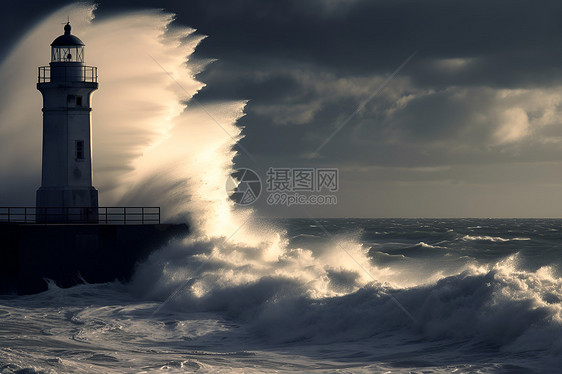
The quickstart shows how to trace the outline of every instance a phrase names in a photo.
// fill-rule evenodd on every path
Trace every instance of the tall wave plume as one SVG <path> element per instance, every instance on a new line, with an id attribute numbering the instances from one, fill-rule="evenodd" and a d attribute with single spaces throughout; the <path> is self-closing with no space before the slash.
<path id="1" fill-rule="evenodd" d="M 73 32 L 85 42 L 85 64 L 98 66 L 100 89 L 93 94 L 92 113 L 94 182 L 100 193 L 100 206 L 161 206 L 165 221 L 188 220 L 194 232 L 185 242 L 163 251 L 159 260 L 146 265 L 160 267 L 155 273 L 160 279 L 153 291 L 164 296 L 177 286 L 177 280 L 207 274 L 209 279 L 198 279 L 182 291 L 200 295 L 210 288 L 227 284 L 248 284 L 266 276 L 287 279 L 305 284 L 308 293 L 320 296 L 339 294 L 371 281 L 363 271 L 357 271 L 356 260 L 369 268 L 366 252 L 353 238 L 340 238 L 320 252 L 288 247 L 283 233 L 255 219 L 253 210 L 234 206 L 224 187 L 233 167 L 234 146 L 242 134 L 235 121 L 243 115 L 244 101 L 207 102 L 200 104 L 190 99 L 205 85 L 194 78 L 210 61 L 192 62 L 191 56 L 203 37 L 190 28 L 172 25 L 173 14 L 152 10 L 124 13 L 101 19 L 95 19 L 95 6 L 81 3 L 63 8 L 49 16 L 26 34 L 2 64 L 1 77 L 11 95 L 0 102 L 2 146 L 0 150 L 4 166 L 1 171 L 4 180 L 33 181 L 26 191 L 27 197 L 18 197 L 23 192 L 15 185 L 3 185 L 4 196 L 15 196 L 31 205 L 40 178 L 41 96 L 35 87 L 37 66 L 48 64 L 50 43 L 63 32 L 61 22 L 70 17 Z M 206 266 L 199 274 L 190 273 L 173 259 L 176 255 L 191 263 L 205 262 Z M 354 254 L 355 260 L 337 258 L 342 246 Z M 345 280 L 352 286 L 338 285 L 330 277 Z M 144 278 L 138 275 L 136 281 L 142 283 Z M 177 274 L 169 269 L 178 267 Z"/>

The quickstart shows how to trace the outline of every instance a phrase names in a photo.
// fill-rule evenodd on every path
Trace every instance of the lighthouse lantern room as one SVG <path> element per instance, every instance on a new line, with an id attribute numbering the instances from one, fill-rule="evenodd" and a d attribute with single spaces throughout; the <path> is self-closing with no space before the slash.
<path id="1" fill-rule="evenodd" d="M 98 219 L 98 193 L 92 184 L 91 114 L 91 95 L 98 88 L 97 75 L 97 67 L 84 65 L 84 45 L 79 38 L 71 34 L 71 27 L 68 22 L 64 27 L 64 34 L 55 39 L 51 45 L 51 61 L 49 66 L 40 66 L 37 87 L 43 97 L 43 135 L 41 187 L 37 190 L 36 203 L 36 218 L 38 222 L 51 223 L 95 223 Z"/>

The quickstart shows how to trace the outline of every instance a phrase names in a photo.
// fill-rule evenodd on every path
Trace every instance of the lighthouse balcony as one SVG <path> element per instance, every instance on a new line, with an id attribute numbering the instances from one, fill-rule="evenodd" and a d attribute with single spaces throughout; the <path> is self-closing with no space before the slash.
<path id="1" fill-rule="evenodd" d="M 72 83 L 76 82 L 83 83 L 98 83 L 98 78 L 97 67 L 84 65 L 73 63 L 68 63 L 64 64 L 58 64 L 61 66 L 42 66 L 38 68 L 38 83 Z"/>

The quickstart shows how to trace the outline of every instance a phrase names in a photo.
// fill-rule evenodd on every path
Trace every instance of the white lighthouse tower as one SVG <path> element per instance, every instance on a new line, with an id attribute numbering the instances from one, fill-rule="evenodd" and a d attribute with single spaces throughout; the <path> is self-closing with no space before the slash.
<path id="1" fill-rule="evenodd" d="M 91 98 L 93 91 L 98 88 L 97 75 L 97 68 L 84 65 L 84 43 L 71 33 L 71 27 L 68 22 L 64 27 L 64 34 L 55 39 L 51 45 L 51 61 L 49 65 L 40 67 L 37 88 L 43 95 L 43 137 L 42 160 L 42 182 L 36 196 L 37 222 L 52 222 L 90 223 L 98 221 L 98 193 L 92 184 L 91 113 Z"/>

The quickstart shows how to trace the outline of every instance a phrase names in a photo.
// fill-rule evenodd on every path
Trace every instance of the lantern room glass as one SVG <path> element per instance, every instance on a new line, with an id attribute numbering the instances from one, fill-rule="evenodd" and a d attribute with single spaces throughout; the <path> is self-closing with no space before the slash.
<path id="1" fill-rule="evenodd" d="M 74 45 L 72 46 L 51 46 L 52 52 L 51 62 L 75 62 L 84 63 L 84 46 L 78 45 Z"/>

